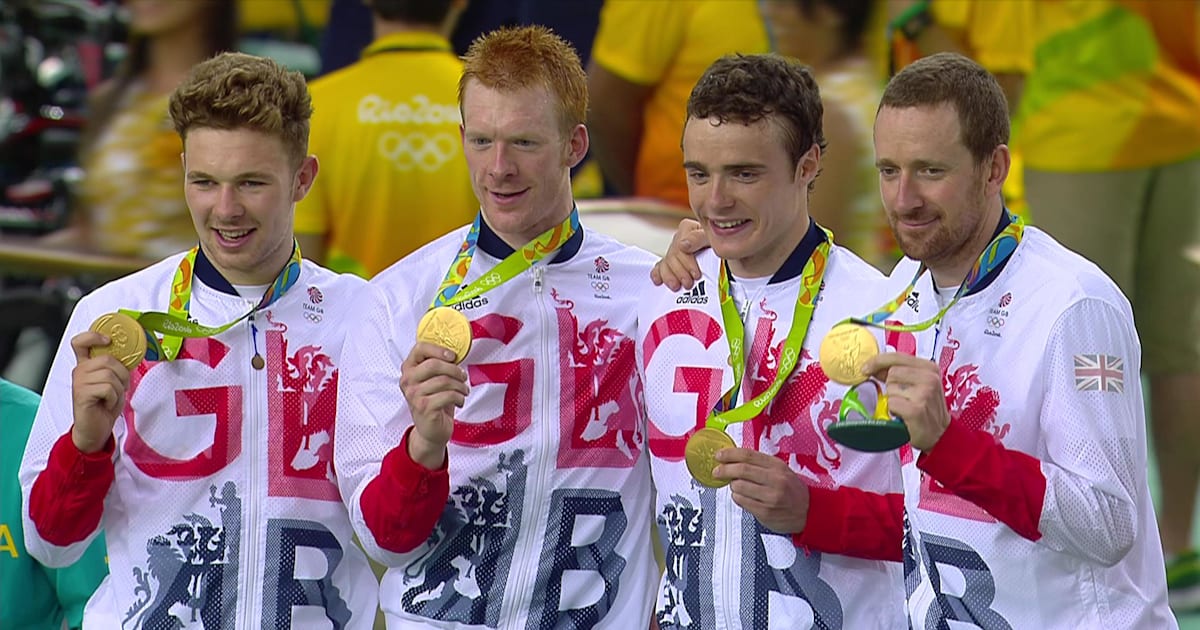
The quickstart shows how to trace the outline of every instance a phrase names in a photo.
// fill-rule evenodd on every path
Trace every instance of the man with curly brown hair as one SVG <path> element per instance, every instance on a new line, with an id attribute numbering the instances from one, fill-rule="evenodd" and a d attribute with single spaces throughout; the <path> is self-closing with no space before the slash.
<path id="1" fill-rule="evenodd" d="M 103 528 L 108 544 L 111 574 L 88 603 L 83 627 L 182 627 L 199 622 L 207 628 L 236 626 L 370 628 L 377 604 L 377 585 L 363 554 L 352 542 L 353 531 L 338 491 L 332 456 L 344 320 L 365 282 L 352 276 L 339 276 L 303 259 L 293 236 L 293 205 L 307 194 L 319 167 L 307 151 L 310 99 L 303 77 L 263 58 L 228 52 L 198 65 L 170 98 L 170 115 L 184 146 L 185 197 L 200 241 L 197 246 L 96 290 L 78 302 L 58 350 L 19 474 L 25 502 L 24 527 L 28 551 L 50 567 L 72 563 Z"/>

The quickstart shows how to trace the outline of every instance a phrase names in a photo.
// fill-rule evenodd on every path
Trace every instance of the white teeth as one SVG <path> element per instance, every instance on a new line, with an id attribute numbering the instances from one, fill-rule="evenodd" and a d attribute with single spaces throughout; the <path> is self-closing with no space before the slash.
<path id="1" fill-rule="evenodd" d="M 715 221 L 714 219 L 713 224 L 719 228 L 726 229 L 738 226 L 748 221 L 748 220 L 721 221 Z"/>
<path id="2" fill-rule="evenodd" d="M 249 230 L 232 231 L 218 230 L 219 234 L 225 239 L 230 240 L 235 240 L 244 236 L 249 233 Z"/>

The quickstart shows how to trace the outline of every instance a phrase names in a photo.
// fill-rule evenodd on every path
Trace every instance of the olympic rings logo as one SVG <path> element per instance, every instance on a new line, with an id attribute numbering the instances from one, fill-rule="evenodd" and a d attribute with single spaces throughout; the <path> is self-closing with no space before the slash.
<path id="1" fill-rule="evenodd" d="M 484 286 L 488 286 L 489 287 L 497 285 L 502 282 L 501 276 L 497 273 L 494 272 L 487 275 L 480 279 L 480 283 Z"/>
<path id="2" fill-rule="evenodd" d="M 323 318 L 322 315 L 314 313 L 307 311 L 303 313 L 305 318 L 314 323 L 318 323 L 322 321 Z"/>
<path id="3" fill-rule="evenodd" d="M 989 316 L 987 320 L 989 327 L 996 328 L 1002 327 L 1005 323 L 1005 319 L 1001 317 L 993 316 Z"/>
<path id="4" fill-rule="evenodd" d="M 605 292 L 609 290 L 610 286 L 609 282 L 597 281 L 592 281 L 591 284 L 592 288 L 597 291 Z"/>
<path id="5" fill-rule="evenodd" d="M 381 156 L 391 162 L 399 171 L 408 172 L 417 169 L 427 172 L 435 172 L 458 154 L 460 149 L 456 137 L 447 132 L 427 134 L 421 132 L 405 133 L 393 131 L 386 131 L 379 137 L 378 148 Z"/>
<path id="6" fill-rule="evenodd" d="M 782 364 L 789 368 L 795 365 L 797 358 L 797 354 L 795 350 L 791 348 L 787 348 L 783 354 L 782 359 L 783 359 Z"/>

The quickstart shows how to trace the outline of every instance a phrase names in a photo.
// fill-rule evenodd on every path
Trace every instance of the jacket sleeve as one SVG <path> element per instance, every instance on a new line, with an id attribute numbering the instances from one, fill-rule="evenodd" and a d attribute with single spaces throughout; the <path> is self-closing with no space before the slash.
<path id="1" fill-rule="evenodd" d="M 391 300 L 375 284 L 364 287 L 363 299 L 348 323 L 341 361 L 334 458 L 340 492 L 346 502 L 354 529 L 367 554 L 386 566 L 401 566 L 407 561 L 406 555 L 428 539 L 443 509 L 449 490 L 448 471 L 428 471 L 411 460 L 407 455 L 406 431 L 413 426 L 411 416 L 399 387 L 400 366 L 415 340 L 415 325 L 420 316 L 398 300 Z"/>
<path id="2" fill-rule="evenodd" d="M 902 561 L 904 499 L 902 493 L 873 493 L 849 486 L 842 486 L 832 489 L 810 486 L 809 517 L 803 531 L 792 536 L 797 547 L 867 559 Z"/>
<path id="3" fill-rule="evenodd" d="M 412 460 L 408 453 L 407 446 L 411 426 L 405 433 L 401 443 L 384 457 L 379 474 L 367 482 L 359 502 L 364 522 L 381 548 L 394 553 L 405 553 L 413 550 L 431 535 L 449 494 L 448 457 L 439 470 L 429 470 Z"/>
<path id="4" fill-rule="evenodd" d="M 77 304 L 58 347 L 26 447 L 19 472 L 23 504 L 22 515 L 26 549 L 32 557 L 48 567 L 64 567 L 78 561 L 99 532 L 105 498 L 113 480 L 114 460 L 114 443 L 110 440 L 102 452 L 86 455 L 78 452 L 70 438 L 73 416 L 71 374 L 76 362 L 70 344 L 71 338 L 88 327 L 95 315 L 87 297 Z"/>
<path id="5" fill-rule="evenodd" d="M 987 433 L 952 425 L 934 447 L 918 459 L 918 466 L 952 492 L 976 504 L 1026 538 L 1075 557 L 1109 567 L 1120 561 L 1133 545 L 1148 494 L 1139 490 L 1146 488 L 1144 409 L 1139 378 L 1140 352 L 1130 312 L 1098 299 L 1084 299 L 1070 306 L 1052 327 L 1040 368 L 1043 380 L 1040 420 L 1041 441 L 1039 457 L 1006 448 Z"/>

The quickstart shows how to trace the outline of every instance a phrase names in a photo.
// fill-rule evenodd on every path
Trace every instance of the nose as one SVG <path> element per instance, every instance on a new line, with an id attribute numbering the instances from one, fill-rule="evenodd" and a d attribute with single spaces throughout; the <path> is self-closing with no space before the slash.
<path id="1" fill-rule="evenodd" d="M 220 186 L 215 204 L 212 212 L 219 217 L 225 218 L 238 216 L 243 212 L 237 198 L 235 184 L 226 184 Z"/>
<path id="2" fill-rule="evenodd" d="M 510 149 L 507 144 L 498 142 L 493 145 L 491 158 L 488 164 L 488 171 L 490 176 L 495 179 L 502 179 L 515 173 L 515 166 L 509 155 Z"/>
<path id="3" fill-rule="evenodd" d="M 708 199 L 707 200 L 711 208 L 721 208 L 730 206 L 732 203 L 732 198 L 728 193 L 728 185 L 724 177 L 717 176 L 710 179 Z"/>
<path id="4" fill-rule="evenodd" d="M 918 185 L 913 180 L 912 175 L 905 173 L 899 176 L 896 180 L 893 193 L 893 209 L 898 212 L 903 212 L 918 208 L 923 204 Z"/>

